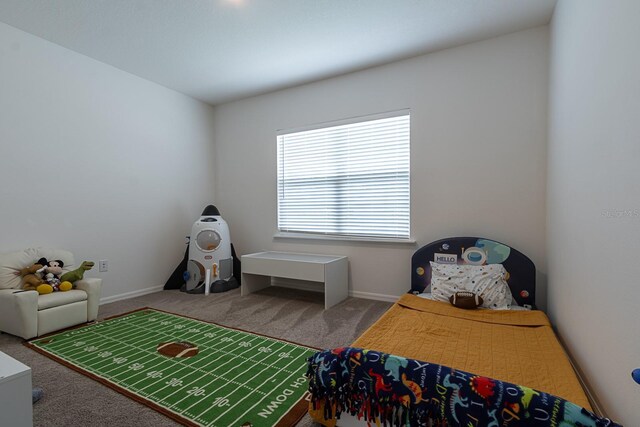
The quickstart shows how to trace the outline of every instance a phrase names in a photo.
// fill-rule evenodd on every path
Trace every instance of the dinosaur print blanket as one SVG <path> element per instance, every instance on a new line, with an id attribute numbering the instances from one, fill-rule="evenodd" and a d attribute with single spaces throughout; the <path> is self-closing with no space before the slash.
<path id="1" fill-rule="evenodd" d="M 309 358 L 307 377 L 310 381 L 311 405 L 313 409 L 323 408 L 325 420 L 339 418 L 341 413 L 347 413 L 375 424 L 377 419 L 383 426 L 438 426 L 493 427 L 503 426 L 612 427 L 619 425 L 608 419 L 599 417 L 587 410 L 561 398 L 522 386 L 504 382 L 435 364 L 354 347 L 344 347 L 320 352 Z"/>

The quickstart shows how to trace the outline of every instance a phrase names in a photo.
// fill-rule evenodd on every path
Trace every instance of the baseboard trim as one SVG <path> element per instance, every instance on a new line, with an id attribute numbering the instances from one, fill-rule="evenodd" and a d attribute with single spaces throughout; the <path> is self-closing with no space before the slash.
<path id="1" fill-rule="evenodd" d="M 272 278 L 272 285 L 282 287 L 314 292 L 324 292 L 323 286 L 321 283 L 298 280 L 279 278 Z M 384 294 L 359 291 L 349 290 L 348 294 L 350 297 L 389 302 L 396 302 L 399 298 L 399 296 Z"/>
<path id="2" fill-rule="evenodd" d="M 348 295 L 357 298 L 367 299 L 388 302 L 396 302 L 399 298 L 399 296 L 384 294 L 359 291 L 350 290 Z"/>
<path id="3" fill-rule="evenodd" d="M 324 292 L 322 285 L 317 283 L 296 280 L 292 280 L 277 278 L 272 281 L 272 284 L 277 286 L 314 292 Z M 157 292 L 163 290 L 163 286 L 155 286 L 102 298 L 100 300 L 100 305 L 136 297 Z M 389 302 L 396 302 L 399 297 L 394 295 L 367 292 L 350 290 L 348 294 L 350 297 Z"/>
<path id="4" fill-rule="evenodd" d="M 553 327 L 553 329 L 579 381 L 595 414 L 601 417 L 607 418 L 608 416 L 606 412 L 603 408 L 597 396 L 580 367 L 572 356 L 564 340 L 556 327 Z"/>
<path id="5" fill-rule="evenodd" d="M 163 290 L 164 286 L 155 286 L 115 295 L 101 298 L 100 301 L 100 305 L 118 301 L 132 298 L 148 294 L 157 292 Z"/>

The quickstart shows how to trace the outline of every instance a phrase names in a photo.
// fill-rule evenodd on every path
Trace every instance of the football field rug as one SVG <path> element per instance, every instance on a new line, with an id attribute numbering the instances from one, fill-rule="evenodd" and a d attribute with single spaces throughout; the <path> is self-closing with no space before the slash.
<path id="1" fill-rule="evenodd" d="M 308 383 L 305 376 L 307 360 L 316 350 L 309 347 L 148 308 L 144 308 L 99 322 L 29 341 L 26 345 L 43 354 L 112 388 L 160 412 L 185 425 L 226 427 L 235 426 L 294 426 L 306 412 Z"/>

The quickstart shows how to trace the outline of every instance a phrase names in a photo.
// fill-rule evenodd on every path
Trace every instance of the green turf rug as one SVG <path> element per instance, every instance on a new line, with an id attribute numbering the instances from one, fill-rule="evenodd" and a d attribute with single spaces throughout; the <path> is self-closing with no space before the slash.
<path id="1" fill-rule="evenodd" d="M 315 349 L 277 339 L 238 330 L 153 309 L 145 308 L 100 322 L 32 340 L 26 345 L 186 425 L 227 427 L 236 426 L 293 426 L 307 411 L 306 359 L 314 353 Z"/>

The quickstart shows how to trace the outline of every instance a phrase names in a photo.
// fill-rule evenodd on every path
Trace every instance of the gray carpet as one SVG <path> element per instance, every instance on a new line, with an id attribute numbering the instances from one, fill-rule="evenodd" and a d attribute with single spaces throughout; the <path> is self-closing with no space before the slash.
<path id="1" fill-rule="evenodd" d="M 328 310 L 323 309 L 323 294 L 272 287 L 242 298 L 239 289 L 220 294 L 202 295 L 189 295 L 175 291 L 164 291 L 136 298 L 116 302 L 100 306 L 100 319 L 147 306 L 272 336 L 320 348 L 330 348 L 348 345 L 387 310 L 391 303 L 351 298 Z M 177 426 L 178 424 L 153 410 L 126 397 L 23 346 L 21 339 L 10 335 L 0 334 L 0 350 L 31 367 L 33 374 L 33 385 L 41 387 L 46 391 L 43 399 L 34 405 L 34 426 L 107 426 L 112 427 L 127 426 L 144 427 Z M 309 426 L 316 425 L 306 416 L 297 426 Z"/>

